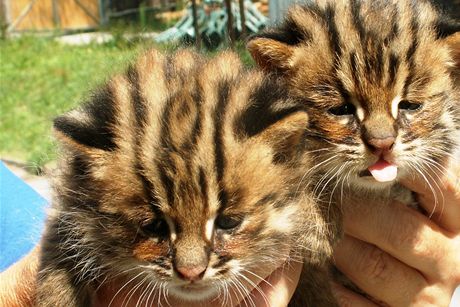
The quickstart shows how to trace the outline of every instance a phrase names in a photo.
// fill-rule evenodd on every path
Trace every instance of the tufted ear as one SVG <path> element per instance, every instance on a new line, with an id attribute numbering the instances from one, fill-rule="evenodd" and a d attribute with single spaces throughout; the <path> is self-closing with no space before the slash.
<path id="1" fill-rule="evenodd" d="M 459 79 L 460 73 L 460 31 L 457 31 L 457 32 L 445 38 L 445 41 L 449 47 L 451 51 L 452 57 L 455 63 L 454 73 Z"/>
<path id="2" fill-rule="evenodd" d="M 248 42 L 247 47 L 257 65 L 264 70 L 269 71 L 276 71 L 280 72 L 288 70 L 290 67 L 290 60 L 293 54 L 293 48 L 286 44 L 279 41 L 268 38 L 262 37 L 254 37 Z"/>
<path id="3" fill-rule="evenodd" d="M 455 77 L 458 80 L 460 76 L 460 22 L 457 18 L 453 18 L 458 12 L 459 5 L 458 1 L 449 2 L 444 0 L 445 3 L 440 2 L 436 4 L 441 13 L 438 20 L 434 25 L 437 39 L 442 40 L 446 43 L 451 51 L 452 57 L 455 63 L 455 67 L 453 73 Z M 450 18 L 449 13 L 455 13 Z"/>
<path id="4" fill-rule="evenodd" d="M 110 151 L 116 149 L 115 138 L 113 128 L 115 121 L 115 113 L 113 101 L 110 89 L 105 88 L 100 90 L 93 95 L 88 103 L 84 104 L 81 108 L 76 109 L 54 119 L 54 130 L 59 141 L 80 151 L 88 151 L 92 149 L 98 149 L 106 151 Z"/>
<path id="5" fill-rule="evenodd" d="M 460 0 L 432 0 L 431 3 L 436 9 L 439 13 L 438 19 L 435 23 L 436 33 L 438 38 L 445 38 L 455 33 L 460 31 Z"/>
<path id="6" fill-rule="evenodd" d="M 308 125 L 309 118 L 306 112 L 302 111 L 298 111 L 287 116 L 276 122 L 261 133 L 259 137 L 262 138 L 264 142 L 270 144 L 273 149 L 274 153 L 273 161 L 276 163 L 283 163 L 291 160 L 299 151 L 304 139 L 304 135 Z"/>
<path id="7" fill-rule="evenodd" d="M 261 33 L 251 36 L 248 40 L 247 47 L 255 61 L 262 69 L 269 71 L 283 72 L 289 69 L 291 65 L 291 61 L 295 48 L 295 46 L 307 41 L 310 39 L 310 34 L 295 19 L 295 12 L 302 9 L 294 6 L 289 12 L 283 23 L 275 28 L 261 32 Z"/>

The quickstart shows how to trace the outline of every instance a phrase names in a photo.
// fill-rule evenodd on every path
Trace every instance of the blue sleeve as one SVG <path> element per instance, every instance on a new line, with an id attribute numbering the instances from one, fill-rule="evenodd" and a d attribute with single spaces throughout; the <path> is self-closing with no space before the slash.
<path id="1" fill-rule="evenodd" d="M 39 241 L 43 229 L 47 201 L 43 198 L 22 180 L 14 175 L 1 161 L 0 163 L 0 272 L 7 268 L 29 252 Z"/>

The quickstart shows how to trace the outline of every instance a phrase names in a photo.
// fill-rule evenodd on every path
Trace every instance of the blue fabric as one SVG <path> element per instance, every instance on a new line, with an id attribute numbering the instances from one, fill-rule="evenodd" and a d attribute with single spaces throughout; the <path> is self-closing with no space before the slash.
<path id="1" fill-rule="evenodd" d="M 46 200 L 43 198 L 22 180 L 16 176 L 0 161 L 0 271 L 4 270 L 25 255 L 38 243 L 43 227 L 45 218 Z"/>

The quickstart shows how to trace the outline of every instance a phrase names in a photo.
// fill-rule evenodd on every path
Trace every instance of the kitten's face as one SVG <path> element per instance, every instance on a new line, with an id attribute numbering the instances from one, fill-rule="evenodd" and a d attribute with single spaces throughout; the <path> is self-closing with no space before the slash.
<path id="1" fill-rule="evenodd" d="M 335 176 L 341 181 L 368 188 L 382 188 L 409 174 L 426 173 L 430 169 L 439 171 L 459 141 L 459 97 L 451 76 L 452 66 L 452 56 L 444 37 L 456 30 L 452 27 L 448 28 L 433 9 L 425 2 L 398 1 L 393 3 L 389 1 L 318 1 L 318 5 L 310 2 L 306 7 L 298 7 L 290 11 L 286 21 L 280 28 L 254 38 L 249 44 L 249 48 L 260 65 L 281 75 L 287 82 L 292 96 L 305 105 L 311 118 L 307 134 L 311 148 L 322 162 L 316 167 L 327 173 L 327 177 Z"/>
<path id="2" fill-rule="evenodd" d="M 225 144 L 225 167 L 222 184 L 217 184 L 213 159 L 201 161 L 199 169 L 194 169 L 193 162 L 186 158 L 175 157 L 174 165 L 179 168 L 175 172 L 169 167 L 161 171 L 174 176 L 170 186 L 165 189 L 160 173 L 145 176 L 147 180 L 155 182 L 155 196 L 150 201 L 143 193 L 142 182 L 137 178 L 130 178 L 124 168 L 113 166 L 110 177 L 117 178 L 117 183 L 107 179 L 101 184 L 110 190 L 111 200 L 105 200 L 103 211 L 109 212 L 101 222 L 105 226 L 97 236 L 111 246 L 105 248 L 108 256 L 105 260 L 117 270 L 129 272 L 129 276 L 140 274 L 137 281 L 145 279 L 157 281 L 168 290 L 170 294 L 184 300 L 201 300 L 225 293 L 224 289 L 233 288 L 240 283 L 251 289 L 249 279 L 258 284 L 264 275 L 283 263 L 293 250 L 299 250 L 296 238 L 300 237 L 305 219 L 309 218 L 308 213 L 303 207 L 311 201 L 295 191 L 302 188 L 298 180 L 292 180 L 293 173 L 298 171 L 273 164 L 273 151 L 268 145 L 251 140 L 236 144 Z M 216 149 L 210 146 L 205 149 L 212 152 Z M 128 197 L 113 197 L 114 193 Z M 197 159 L 206 154 L 204 149 Z M 120 178 L 116 173 L 125 174 Z"/>
<path id="3" fill-rule="evenodd" d="M 261 278 L 254 278 L 270 271 L 283 263 L 298 243 L 295 238 L 301 236 L 299 226 L 308 216 L 302 207 L 311 200 L 293 194 L 299 186 L 299 181 L 290 181 L 290 174 L 272 164 L 272 154 L 270 148 L 261 144 L 241 144 L 234 147 L 229 147 L 223 185 L 217 185 L 214 179 L 213 165 L 202 165 L 202 169 L 194 171 L 191 176 L 185 169 L 177 172 L 174 178 L 174 198 L 168 202 L 166 195 L 159 195 L 151 204 L 140 195 L 127 207 L 129 199 L 105 204 L 118 215 L 131 217 L 125 222 L 116 227 L 122 236 L 113 236 L 114 230 L 110 229 L 103 237 L 111 237 L 113 244 L 111 248 L 116 255 L 111 261 L 127 270 L 134 269 L 135 273 L 142 271 L 141 277 L 151 278 L 165 284 L 170 294 L 186 300 L 199 300 L 215 296 L 226 288 L 242 282 L 248 286 L 247 277 L 257 284 Z M 142 184 L 131 181 L 125 185 Z"/>
<path id="4" fill-rule="evenodd" d="M 315 232 L 321 233 L 317 209 L 307 194 L 302 177 L 309 163 L 301 153 L 302 138 L 308 119 L 304 112 L 274 113 L 259 116 L 253 111 L 265 103 L 260 74 L 243 74 L 234 56 L 224 55 L 206 64 L 196 55 L 185 52 L 165 61 L 157 54 L 146 56 L 127 75 L 114 78 L 103 92 L 82 110 L 57 119 L 54 124 L 69 153 L 58 190 L 63 207 L 60 214 L 74 229 L 61 228 L 65 248 L 87 255 L 74 266 L 82 269 L 80 275 L 95 278 L 124 276 L 128 287 L 137 285 L 164 290 L 182 300 L 195 301 L 215 297 L 221 292 L 225 303 L 229 294 L 244 294 L 270 272 L 291 257 L 299 257 L 308 240 L 319 242 Z"/>

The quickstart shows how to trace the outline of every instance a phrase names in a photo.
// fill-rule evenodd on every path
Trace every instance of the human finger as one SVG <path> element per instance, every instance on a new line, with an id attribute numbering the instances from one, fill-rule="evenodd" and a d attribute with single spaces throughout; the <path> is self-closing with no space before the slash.
<path id="1" fill-rule="evenodd" d="M 332 285 L 332 289 L 336 298 L 340 307 L 376 307 L 379 306 L 368 299 L 352 291 L 347 289 L 339 284 L 333 283 Z"/>
<path id="2" fill-rule="evenodd" d="M 0 302 L 5 306 L 20 307 L 33 306 L 33 299 L 36 288 L 35 280 L 38 269 L 39 259 L 38 252 L 39 254 L 39 248 L 35 247 L 30 253 L 4 271 L 0 273 Z"/>
<path id="3" fill-rule="evenodd" d="M 402 262 L 422 272 L 424 276 L 436 279 L 449 272 L 457 265 L 460 255 L 458 254 L 459 242 L 429 219 L 417 211 L 400 203 L 395 202 L 390 204 L 373 204 L 372 208 L 367 204 L 356 204 L 349 206 L 344 206 L 344 226 L 345 232 L 354 237 L 377 246 Z"/>
<path id="4" fill-rule="evenodd" d="M 417 193 L 417 199 L 419 203 L 426 211 L 429 217 L 435 221 L 439 225 L 445 229 L 454 232 L 460 231 L 460 161 L 455 163 L 450 163 L 449 167 L 442 174 L 438 172 L 428 172 L 415 177 L 409 177 L 402 180 L 402 184 L 411 190 Z"/>
<path id="5" fill-rule="evenodd" d="M 364 242 L 350 236 L 345 236 L 336 247 L 334 256 L 336 267 L 361 289 L 372 297 L 391 306 L 409 306 L 413 298 L 424 289 L 427 285 L 425 278 L 416 270 L 406 265 L 375 246 Z"/>

